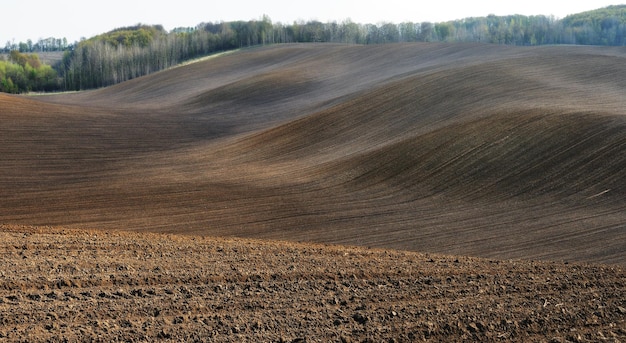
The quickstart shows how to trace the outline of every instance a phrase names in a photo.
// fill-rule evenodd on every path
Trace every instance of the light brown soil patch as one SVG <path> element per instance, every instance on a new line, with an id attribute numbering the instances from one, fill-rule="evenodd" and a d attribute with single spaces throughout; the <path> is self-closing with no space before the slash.
<path id="1" fill-rule="evenodd" d="M 350 342 L 483 341 L 618 342 L 626 339 L 626 272 L 620 267 L 522 261 L 505 261 L 423 254 L 401 251 L 233 239 L 44 228 L 1 226 L 0 231 L 0 336 L 3 341 L 97 342 L 124 341 L 277 342 Z"/>

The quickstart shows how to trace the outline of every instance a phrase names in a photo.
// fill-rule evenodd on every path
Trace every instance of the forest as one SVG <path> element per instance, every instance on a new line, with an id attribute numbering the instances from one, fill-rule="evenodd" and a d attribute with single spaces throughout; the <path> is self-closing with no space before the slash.
<path id="1" fill-rule="evenodd" d="M 398 42 L 474 42 L 525 46 L 555 44 L 571 44 L 617 46 L 626 46 L 626 5 L 618 5 L 572 15 L 559 20 L 551 16 L 495 15 L 444 22 L 358 24 L 350 21 L 323 23 L 318 21 L 296 22 L 291 24 L 275 23 L 266 15 L 257 20 L 210 23 L 200 23 L 194 27 L 173 29 L 169 32 L 159 25 L 151 26 L 139 24 L 135 26 L 121 28 L 69 45 L 66 40 L 50 38 L 36 43 L 31 42 L 15 44 L 8 42 L 4 49 L 5 54 L 17 50 L 21 53 L 42 51 L 65 50 L 62 62 L 54 67 L 59 75 L 55 82 L 49 81 L 52 74 L 49 70 L 39 71 L 30 63 L 20 63 L 11 57 L 0 68 L 0 78 L 3 82 L 2 91 L 17 92 L 57 89 L 62 90 L 81 90 L 108 86 L 168 68 L 185 61 L 217 52 L 265 44 L 320 42 L 351 44 L 378 44 Z"/>

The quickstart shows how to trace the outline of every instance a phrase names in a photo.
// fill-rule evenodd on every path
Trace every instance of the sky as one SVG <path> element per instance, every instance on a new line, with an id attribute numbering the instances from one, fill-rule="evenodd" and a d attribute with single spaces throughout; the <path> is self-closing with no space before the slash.
<path id="1" fill-rule="evenodd" d="M 24 42 L 28 39 L 37 40 L 43 38 L 67 38 L 70 43 L 121 27 L 142 24 L 161 24 L 167 31 L 179 27 L 193 27 L 202 22 L 212 22 L 259 19 L 268 14 L 273 22 L 292 23 L 296 21 L 318 20 L 322 22 L 342 21 L 349 19 L 357 23 L 369 23 L 376 24 L 384 22 L 399 23 L 408 21 L 415 22 L 439 22 L 477 16 L 518 14 L 527 15 L 553 15 L 559 19 L 571 14 L 626 2 L 626 0 L 584 0 L 557 1 L 547 0 L 472 0 L 316 0 L 312 1 L 294 0 L 203 0 L 190 1 L 186 0 L 109 0 L 96 2 L 81 0 L 0 0 L 0 45 L 4 46 L 7 41 Z"/>

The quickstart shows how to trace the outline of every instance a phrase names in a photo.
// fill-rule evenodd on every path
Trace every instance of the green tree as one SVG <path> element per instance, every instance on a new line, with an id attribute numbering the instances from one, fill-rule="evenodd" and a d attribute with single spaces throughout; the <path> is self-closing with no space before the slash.
<path id="1" fill-rule="evenodd" d="M 435 31 L 439 41 L 447 41 L 452 38 L 451 35 L 454 28 L 451 23 L 437 23 L 439 24 L 435 24 Z"/>
<path id="2" fill-rule="evenodd" d="M 58 80 L 57 73 L 51 66 L 41 63 L 38 56 L 34 54 L 27 55 L 15 50 L 9 54 L 9 61 L 0 61 L 0 92 L 17 93 L 33 91 L 50 91 L 58 89 Z"/>
<path id="3" fill-rule="evenodd" d="M 420 24 L 419 41 L 426 42 L 428 42 L 432 40 L 433 32 L 433 24 L 429 22 L 424 22 Z"/>

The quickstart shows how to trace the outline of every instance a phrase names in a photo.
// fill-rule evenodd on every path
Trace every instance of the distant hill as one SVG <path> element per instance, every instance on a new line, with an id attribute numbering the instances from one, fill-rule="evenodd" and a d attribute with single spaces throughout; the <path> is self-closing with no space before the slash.
<path id="1" fill-rule="evenodd" d="M 568 26 L 579 27 L 587 25 L 595 25 L 599 24 L 602 28 L 609 28 L 617 24 L 624 24 L 626 21 L 626 5 L 614 5 L 602 8 L 570 15 L 563 19 L 564 24 Z"/>
<path id="2" fill-rule="evenodd" d="M 152 41 L 163 35 L 167 35 L 167 31 L 160 25 L 145 25 L 139 24 L 134 26 L 118 28 L 108 32 L 93 37 L 85 41 L 81 42 L 81 44 L 89 44 L 93 42 L 104 42 L 115 47 L 122 46 L 128 47 L 133 46 L 145 47 L 149 46 Z"/>
<path id="3" fill-rule="evenodd" d="M 617 6 L 611 6 L 568 16 L 561 21 L 566 33 L 572 36 L 575 44 L 613 45 L 618 46 L 622 46 L 626 45 L 626 5 L 621 5 Z"/>

